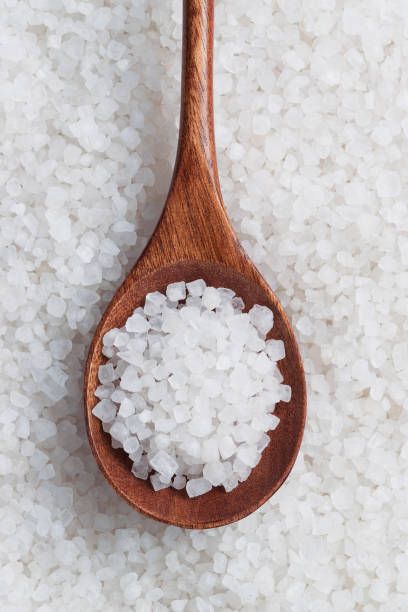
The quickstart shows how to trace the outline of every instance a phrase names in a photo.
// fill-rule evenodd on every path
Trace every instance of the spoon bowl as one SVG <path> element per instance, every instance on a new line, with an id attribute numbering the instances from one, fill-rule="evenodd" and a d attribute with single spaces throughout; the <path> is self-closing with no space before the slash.
<path id="1" fill-rule="evenodd" d="M 160 268 L 138 282 L 132 282 L 130 278 L 122 287 L 106 311 L 97 330 L 90 350 L 86 375 L 86 394 L 85 398 L 88 433 L 94 455 L 100 468 L 115 490 L 135 508 L 152 518 L 186 528 L 202 528 L 217 527 L 240 519 L 251 513 L 266 501 L 282 484 L 291 470 L 300 446 L 305 419 L 304 402 L 303 371 L 297 346 L 284 312 L 271 290 L 262 283 L 225 265 L 209 262 L 186 261 Z M 104 432 L 100 421 L 91 414 L 97 400 L 94 393 L 98 385 L 98 367 L 106 361 L 101 352 L 103 335 L 110 329 L 122 326 L 137 306 L 143 306 L 145 295 L 152 291 L 164 292 L 168 284 L 182 280 L 189 282 L 202 277 L 208 285 L 233 289 L 245 302 L 246 310 L 257 304 L 268 306 L 274 311 L 275 322 L 269 337 L 284 340 L 286 356 L 278 365 L 286 383 L 292 387 L 292 398 L 289 404 L 279 402 L 274 413 L 280 418 L 279 426 L 270 434 L 271 442 L 263 453 L 261 461 L 246 481 L 229 493 L 219 486 L 201 497 L 190 499 L 185 492 L 169 488 L 155 492 L 148 481 L 135 478 L 131 472 L 132 462 L 123 450 L 112 448 L 109 435 Z"/>
<path id="2" fill-rule="evenodd" d="M 163 214 L 153 235 L 139 260 L 113 298 L 96 330 L 89 352 L 84 381 L 85 416 L 91 449 L 101 470 L 114 489 L 137 510 L 152 518 L 184 528 L 208 528 L 221 526 L 243 518 L 258 508 L 282 485 L 294 464 L 303 434 L 306 411 L 306 394 L 302 361 L 291 326 L 277 298 L 239 245 L 224 208 L 218 177 L 214 140 L 212 92 L 213 0 L 184 0 L 184 17 L 182 96 L 179 144 L 173 177 Z M 153 291 L 165 292 L 167 284 L 183 280 L 188 282 L 202 277 L 209 286 L 232 288 L 244 301 L 246 311 L 256 304 L 268 306 L 274 312 L 274 325 L 269 337 L 284 340 L 286 357 L 278 363 L 285 383 L 292 387 L 292 397 L 289 403 L 277 405 L 275 412 L 280 418 L 279 426 L 270 435 L 271 442 L 264 451 L 260 462 L 252 471 L 248 479 L 228 494 L 220 486 L 199 497 L 190 499 L 186 492 L 168 488 L 155 492 L 148 481 L 135 478 L 131 472 L 131 461 L 123 450 L 112 448 L 109 434 L 104 432 L 100 421 L 91 414 L 96 402 L 95 391 L 98 385 L 98 367 L 106 361 L 102 354 L 102 338 L 107 331 L 115 327 L 122 327 L 135 308 L 143 305 L 146 294 Z"/>

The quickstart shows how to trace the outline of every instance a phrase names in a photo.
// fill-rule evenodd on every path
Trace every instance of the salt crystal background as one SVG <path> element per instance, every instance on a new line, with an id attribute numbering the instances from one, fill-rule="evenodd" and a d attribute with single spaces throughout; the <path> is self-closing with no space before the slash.
<path id="1" fill-rule="evenodd" d="M 181 1 L 5 0 L 0 1 L 0 201 L 1 305 L 0 596 L 2 612 L 86 610 L 191 611 L 329 612 L 351 610 L 390 612 L 407 610 L 408 592 L 408 440 L 407 397 L 408 131 L 408 4 L 400 0 L 250 0 L 217 0 L 215 95 L 217 139 L 221 180 L 227 208 L 241 241 L 280 297 L 298 333 L 309 385 L 309 418 L 302 451 L 289 480 L 265 507 L 238 524 L 209 532 L 188 532 L 158 524 L 136 514 L 111 490 L 99 473 L 86 441 L 81 402 L 82 371 L 90 337 L 107 302 L 144 245 L 158 217 L 169 181 L 176 143 L 180 71 Z"/>

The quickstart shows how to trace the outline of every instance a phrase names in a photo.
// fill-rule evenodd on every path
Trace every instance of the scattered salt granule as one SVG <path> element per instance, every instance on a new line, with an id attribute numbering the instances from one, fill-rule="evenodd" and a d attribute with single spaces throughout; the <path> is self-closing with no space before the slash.
<path id="1" fill-rule="evenodd" d="M 196 533 L 161 525 L 134 512 L 102 479 L 85 437 L 81 386 L 90 338 L 105 308 L 151 234 L 167 194 L 177 142 L 176 118 L 179 114 L 182 2 L 114 0 L 8 0 L 0 3 L 0 287 L 0 449 L 2 470 L 0 486 L 1 611 L 134 610 L 138 612 L 292 612 L 407 612 L 407 520 L 408 429 L 407 314 L 408 218 L 407 214 L 408 98 L 407 1 L 265 0 L 216 2 L 214 86 L 217 153 L 225 205 L 240 240 L 282 302 L 298 336 L 309 388 L 306 432 L 292 476 L 272 499 L 247 519 L 223 528 Z M 55 422 L 58 433 L 40 442 L 33 424 L 40 418 Z M 86 308 L 75 303 L 78 289 L 91 289 L 99 301 Z M 48 305 L 53 295 L 65 302 L 65 312 L 51 315 Z M 111 58 L 111 40 L 127 47 L 119 60 Z M 267 116 L 271 127 L 265 136 L 254 133 L 265 125 Z M 368 364 L 362 375 L 353 365 L 362 359 Z M 46 481 L 43 477 L 48 464 L 56 473 Z M 347 503 L 338 504 L 345 485 Z M 37 449 L 43 456 L 30 462 Z"/>
<path id="2" fill-rule="evenodd" d="M 245 314 L 243 301 L 230 289 L 209 287 L 201 278 L 186 284 L 182 281 L 168 285 L 165 296 L 157 292 L 147 294 L 143 308 L 137 308 L 122 328 L 108 331 L 103 338 L 103 352 L 109 360 L 98 368 L 99 386 L 95 392 L 99 400 L 92 413 L 103 422 L 115 448 L 121 446 L 133 461 L 132 474 L 145 480 L 150 470 L 150 482 L 156 491 L 169 486 L 179 489 L 186 487 L 189 497 L 196 497 L 207 492 L 213 487 L 222 485 L 228 493 L 248 477 L 251 471 L 258 463 L 269 441 L 266 431 L 277 429 L 279 419 L 273 412 L 278 401 L 290 402 L 290 387 L 284 384 L 276 363 L 285 356 L 283 341 L 264 339 L 273 326 L 273 313 L 267 307 L 255 305 Z"/>

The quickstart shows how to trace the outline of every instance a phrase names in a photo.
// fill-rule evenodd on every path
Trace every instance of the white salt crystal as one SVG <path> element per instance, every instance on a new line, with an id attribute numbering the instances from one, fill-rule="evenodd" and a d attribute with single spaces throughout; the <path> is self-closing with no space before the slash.
<path id="1" fill-rule="evenodd" d="M 127 319 L 125 326 L 127 332 L 139 333 L 141 334 L 147 332 L 150 326 L 148 320 L 139 313 L 136 313 Z"/>
<path id="2" fill-rule="evenodd" d="M 209 438 L 203 440 L 201 450 L 201 458 L 204 463 L 210 462 L 214 462 L 219 460 L 220 454 L 218 446 L 218 442 L 216 438 Z"/>
<path id="3" fill-rule="evenodd" d="M 116 328 L 112 328 L 112 329 L 105 333 L 103 337 L 103 345 L 107 347 L 112 347 L 117 336 L 119 332 L 120 331 Z"/>
<path id="4" fill-rule="evenodd" d="M 49 480 L 55 477 L 55 470 L 54 468 L 50 463 L 43 468 L 39 471 L 39 475 L 38 476 L 40 480 Z"/>
<path id="5" fill-rule="evenodd" d="M 120 136 L 122 140 L 129 150 L 135 150 L 140 141 L 140 137 L 138 131 L 133 128 L 134 127 L 129 126 L 122 130 Z"/>
<path id="6" fill-rule="evenodd" d="M 151 319 L 150 318 L 150 323 L 151 329 L 157 331 L 161 331 L 162 327 L 162 320 L 160 317 L 156 317 Z"/>
<path id="7" fill-rule="evenodd" d="M 205 358 L 203 353 L 201 350 L 197 350 L 188 355 L 185 359 L 185 365 L 189 372 L 193 374 L 201 374 L 205 371 L 207 366 Z"/>
<path id="8" fill-rule="evenodd" d="M 120 403 L 127 397 L 126 392 L 122 390 L 115 387 L 112 393 L 112 390 L 111 393 L 110 398 L 113 402 L 117 403 Z"/>
<path id="9" fill-rule="evenodd" d="M 253 325 L 257 328 L 259 332 L 263 335 L 267 334 L 273 326 L 273 314 L 271 310 L 265 306 L 261 306 L 256 304 L 250 309 L 249 314 L 250 319 Z"/>
<path id="10" fill-rule="evenodd" d="M 285 357 L 285 349 L 284 344 L 282 340 L 277 340 L 271 339 L 266 342 L 266 352 L 270 359 L 275 362 L 280 360 Z"/>
<path id="11" fill-rule="evenodd" d="M 234 461 L 233 466 L 233 474 L 237 477 L 240 482 L 244 482 L 249 476 L 251 472 L 251 467 L 242 461 L 237 457 Z"/>
<path id="12" fill-rule="evenodd" d="M 25 417 L 24 416 L 20 416 L 16 421 L 15 432 L 18 438 L 22 439 L 26 439 L 29 437 L 30 433 L 30 424 L 29 420 Z"/>
<path id="13" fill-rule="evenodd" d="M 140 445 L 138 438 L 136 436 L 132 436 L 130 437 L 125 439 L 123 445 L 124 450 L 130 455 L 133 455 L 139 449 Z"/>
<path id="14" fill-rule="evenodd" d="M 397 371 L 402 371 L 405 369 L 408 359 L 408 343 L 404 342 L 405 343 L 397 343 L 393 346 L 392 353 L 393 364 Z"/>
<path id="15" fill-rule="evenodd" d="M 116 409 L 114 405 L 110 400 L 106 399 L 102 399 L 101 401 L 96 404 L 91 413 L 103 422 L 103 423 L 107 423 L 112 422 L 116 415 Z"/>
<path id="16" fill-rule="evenodd" d="M 191 479 L 187 482 L 186 489 L 187 493 L 190 498 L 193 498 L 204 494 L 211 490 L 212 486 L 208 481 L 203 478 L 194 478 L 196 479 Z"/>
<path id="17" fill-rule="evenodd" d="M 256 416 L 252 419 L 251 424 L 253 429 L 259 432 L 269 431 L 273 431 L 279 425 L 280 419 L 276 415 L 272 414 L 267 414 L 260 416 Z M 263 434 L 262 434 L 257 442 L 257 447 L 259 451 L 259 447 L 266 443 L 266 439 Z"/>
<path id="18" fill-rule="evenodd" d="M 130 432 L 136 434 L 140 441 L 145 440 L 151 436 L 151 430 L 143 423 L 138 415 L 132 415 L 126 419 L 126 424 L 128 427 Z"/>
<path id="19" fill-rule="evenodd" d="M 112 398 L 111 397 L 111 395 L 114 389 L 114 387 L 113 383 L 109 383 L 105 385 L 100 385 L 96 390 L 94 395 L 100 399 Z"/>
<path id="20" fill-rule="evenodd" d="M 20 408 L 24 408 L 28 406 L 29 404 L 29 399 L 23 394 L 18 391 L 14 390 L 10 392 L 10 401 L 12 405 L 17 407 Z"/>
<path id="21" fill-rule="evenodd" d="M 182 440 L 182 447 L 186 455 L 193 458 L 200 458 L 201 449 L 199 440 L 196 438 L 190 436 L 192 435 L 188 435 L 188 438 L 184 433 Z"/>
<path id="22" fill-rule="evenodd" d="M 129 417 L 135 413 L 135 408 L 134 404 L 129 398 L 125 397 L 120 401 L 120 406 L 118 411 L 117 414 L 119 417 L 125 418 Z M 112 397 L 113 399 L 113 395 L 112 393 Z"/>
<path id="23" fill-rule="evenodd" d="M 105 30 L 109 23 L 112 17 L 112 10 L 108 7 L 98 7 L 92 12 L 92 17 L 93 27 L 97 30 Z"/>
<path id="24" fill-rule="evenodd" d="M 273 363 L 272 362 L 265 353 L 259 353 L 254 360 L 252 367 L 255 372 L 259 374 L 264 375 L 272 371 L 273 367 Z"/>
<path id="25" fill-rule="evenodd" d="M 193 281 L 186 284 L 187 289 L 189 294 L 194 297 L 201 297 L 203 294 L 206 287 L 206 282 L 202 279 L 198 279 Z"/>
<path id="26" fill-rule="evenodd" d="M 222 391 L 222 389 L 221 385 L 219 381 L 213 378 L 208 378 L 204 383 L 203 388 L 202 386 L 203 393 L 212 399 L 220 395 Z"/>
<path id="27" fill-rule="evenodd" d="M 228 327 L 230 328 L 231 340 L 233 344 L 239 345 L 243 346 L 248 340 L 249 335 L 250 331 L 250 319 L 247 313 L 237 313 L 228 320 Z"/>
<path id="28" fill-rule="evenodd" d="M 34 430 L 36 434 L 38 441 L 42 442 L 56 435 L 57 431 L 57 427 L 56 427 L 55 423 L 47 419 L 39 418 L 34 423 Z"/>
<path id="29" fill-rule="evenodd" d="M 162 310 L 163 307 L 166 302 L 166 297 L 159 292 L 153 292 L 147 294 L 145 300 L 144 310 L 145 314 L 150 316 L 159 314 Z"/>
<path id="30" fill-rule="evenodd" d="M 67 216 L 62 214 L 57 217 L 54 212 L 50 212 L 46 214 L 49 224 L 49 230 L 52 237 L 57 243 L 61 243 L 69 240 L 71 237 L 72 226 L 70 218 Z"/>
<path id="31" fill-rule="evenodd" d="M 384 603 L 388 601 L 389 597 L 389 585 L 386 581 L 377 579 L 372 582 L 370 586 L 369 593 L 373 601 L 380 602 Z"/>
<path id="32" fill-rule="evenodd" d="M 226 555 L 222 552 L 216 551 L 213 557 L 213 571 L 218 574 L 224 574 L 226 570 L 228 559 Z"/>
<path id="33" fill-rule="evenodd" d="M 175 476 L 172 483 L 172 487 L 176 489 L 177 490 L 181 490 L 185 488 L 187 480 L 186 479 L 184 476 Z"/>
<path id="34" fill-rule="evenodd" d="M 239 447 L 237 451 L 237 458 L 241 461 L 247 466 L 252 468 L 256 466 L 259 460 L 260 456 L 257 450 L 246 445 Z"/>
<path id="35" fill-rule="evenodd" d="M 48 463 L 48 455 L 36 448 L 30 459 L 30 463 L 33 468 L 39 471 Z M 7 457 L 1 456 L 0 457 L 0 473 L 6 473 L 6 471 L 11 471 L 11 466 L 10 469 L 6 468 L 5 460 L 9 460 Z M 1 459 L 4 457 L 4 459 L 2 462 Z"/>
<path id="36" fill-rule="evenodd" d="M 257 452 L 262 453 L 268 445 L 270 443 L 270 439 L 268 435 L 264 433 L 263 433 L 258 443 L 257 444 Z M 279 424 L 279 420 L 276 416 L 277 421 L 276 426 Z M 272 430 L 275 427 L 271 427 Z M 273 416 L 275 415 L 270 415 Z"/>
<path id="37" fill-rule="evenodd" d="M 129 432 L 126 426 L 122 422 L 116 421 L 112 423 L 109 429 L 109 433 L 114 440 L 122 445 L 129 435 Z"/>
<path id="38" fill-rule="evenodd" d="M 142 459 L 144 450 L 140 443 L 138 444 L 140 445 L 136 448 L 136 443 L 135 445 L 134 443 L 133 448 L 137 449 L 129 453 L 129 457 L 132 461 L 134 464 L 138 465 L 141 460 Z"/>
<path id="39" fill-rule="evenodd" d="M 34 453 L 36 449 L 35 444 L 32 442 L 28 440 L 23 440 L 22 444 L 21 445 L 21 452 L 22 456 L 27 457 L 31 457 Z"/>
<path id="40" fill-rule="evenodd" d="M 169 454 L 162 450 L 153 456 L 150 460 L 150 465 L 158 472 L 164 476 L 171 478 L 174 475 L 178 468 L 178 463 Z"/>
<path id="41" fill-rule="evenodd" d="M 221 438 L 218 445 L 220 454 L 222 459 L 227 459 L 231 457 L 235 452 L 237 448 L 231 436 L 227 435 Z"/>
<path id="42" fill-rule="evenodd" d="M 264 136 L 269 132 L 271 125 L 269 116 L 265 114 L 256 114 L 253 118 L 253 134 Z"/>
<path id="43" fill-rule="evenodd" d="M 58 318 L 63 316 L 66 310 L 66 304 L 65 300 L 57 296 L 51 296 L 47 303 L 47 312 L 51 315 Z"/>
<path id="44" fill-rule="evenodd" d="M 170 301 L 175 302 L 186 299 L 186 283 L 183 281 L 180 282 L 176 282 L 168 285 L 166 291 L 166 296 Z"/>
<path id="45" fill-rule="evenodd" d="M 109 364 L 99 366 L 98 371 L 98 377 L 99 381 L 101 384 L 105 384 L 110 383 L 114 381 L 116 377 L 113 365 L 108 363 Z"/>
<path id="46" fill-rule="evenodd" d="M 133 582 L 128 583 L 123 589 L 123 593 L 124 597 L 126 603 L 130 604 L 135 603 L 140 600 L 140 596 L 142 592 L 142 585 L 134 579 Z M 137 578 L 137 574 L 133 574 Z"/>
<path id="47" fill-rule="evenodd" d="M 148 460 L 146 455 L 142 455 L 142 456 L 138 461 L 133 463 L 132 468 L 132 474 L 136 477 L 145 480 L 148 478 L 149 470 Z"/>
<path id="48" fill-rule="evenodd" d="M 311 336 L 313 332 L 313 328 L 310 320 L 308 316 L 303 316 L 301 317 L 300 317 L 296 324 L 296 328 L 303 334 L 307 336 Z"/>
<path id="49" fill-rule="evenodd" d="M 227 288 L 229 287 L 218 287 L 217 290 L 222 302 L 225 304 L 234 304 L 236 300 L 242 299 L 235 296 L 235 291 L 232 289 Z"/>
<path id="50" fill-rule="evenodd" d="M 169 477 L 162 474 L 158 473 L 158 476 L 161 482 L 167 485 L 170 485 L 171 483 L 171 478 L 173 477 Z"/>
<path id="51" fill-rule="evenodd" d="M 141 387 L 140 379 L 138 370 L 133 366 L 130 365 L 126 368 L 121 377 L 120 382 L 120 386 L 123 390 L 133 392 L 140 391 Z"/>
<path id="52" fill-rule="evenodd" d="M 210 434 L 214 427 L 211 419 L 205 416 L 198 416 L 193 418 L 189 424 L 188 429 L 191 434 L 199 438 L 204 438 Z"/>
<path id="53" fill-rule="evenodd" d="M 209 310 L 213 310 L 219 306 L 221 302 L 221 298 L 219 293 L 217 289 L 213 287 L 206 286 L 204 290 L 202 297 L 202 302 L 203 306 Z"/>
<path id="54" fill-rule="evenodd" d="M 126 50 L 126 46 L 121 43 L 117 41 L 113 40 L 111 40 L 108 45 L 107 50 L 107 54 L 109 58 L 114 60 L 116 61 L 120 59 L 125 52 Z"/>
<path id="55" fill-rule="evenodd" d="M 64 159 L 65 163 L 69 165 L 74 166 L 78 163 L 81 156 L 82 152 L 80 148 L 72 144 L 69 144 L 65 147 L 64 152 Z"/>
<path id="56" fill-rule="evenodd" d="M 286 402 L 290 402 L 291 398 L 291 387 L 288 385 L 281 384 L 279 387 L 280 393 L 280 401 Z"/>
<path id="57" fill-rule="evenodd" d="M 226 492 L 228 493 L 230 492 L 237 487 L 239 483 L 239 479 L 237 475 L 236 474 L 232 474 L 222 483 Z"/>
<path id="58" fill-rule="evenodd" d="M 213 462 L 204 464 L 203 475 L 206 480 L 211 483 L 212 486 L 218 486 L 224 481 L 225 477 L 225 472 L 224 463 L 217 461 Z"/>
<path id="59" fill-rule="evenodd" d="M 55 359 L 64 360 L 72 350 L 72 342 L 69 340 L 60 339 L 62 340 L 54 340 L 50 342 L 50 350 L 52 355 Z"/>
<path id="60" fill-rule="evenodd" d="M 165 483 L 160 479 L 158 474 L 154 474 L 150 476 L 150 481 L 152 486 L 155 491 L 159 491 L 163 489 L 170 487 L 170 483 Z"/>

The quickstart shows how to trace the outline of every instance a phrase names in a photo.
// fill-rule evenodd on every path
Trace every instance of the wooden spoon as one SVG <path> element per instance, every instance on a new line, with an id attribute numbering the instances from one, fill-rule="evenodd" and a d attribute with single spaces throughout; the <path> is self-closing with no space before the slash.
<path id="1" fill-rule="evenodd" d="M 282 485 L 292 468 L 301 443 L 306 413 L 306 398 L 303 368 L 297 344 L 289 322 L 275 295 L 241 248 L 225 212 L 219 183 L 214 142 L 212 78 L 214 0 L 184 0 L 184 26 L 181 119 L 178 150 L 173 177 L 165 208 L 154 234 L 139 260 L 113 298 L 96 330 L 89 352 L 84 382 L 86 423 L 91 449 L 102 472 L 117 492 L 136 509 L 152 518 L 185 528 L 207 528 L 221 526 L 241 519 L 258 508 Z M 131 461 L 122 450 L 112 450 L 110 436 L 103 432 L 101 422 L 91 414 L 97 400 L 94 393 L 98 385 L 98 368 L 105 360 L 101 352 L 103 334 L 114 327 L 121 327 L 136 307 L 143 305 L 146 293 L 156 290 L 163 292 L 169 283 L 182 280 L 189 281 L 202 277 L 209 285 L 230 287 L 242 297 L 248 310 L 256 303 L 270 307 L 274 311 L 275 323 L 270 337 L 283 339 L 286 349 L 286 358 L 279 363 L 285 382 L 292 387 L 292 398 L 290 404 L 278 404 L 276 411 L 281 421 L 259 463 L 248 479 L 228 494 L 219 486 L 199 498 L 190 499 L 185 492 L 169 488 L 155 493 L 149 482 L 135 478 L 131 473 Z"/>

